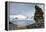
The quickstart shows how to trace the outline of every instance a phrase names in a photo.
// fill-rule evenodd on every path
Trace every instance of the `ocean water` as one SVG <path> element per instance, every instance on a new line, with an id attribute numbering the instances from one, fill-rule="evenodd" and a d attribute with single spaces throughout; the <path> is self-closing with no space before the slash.
<path id="1" fill-rule="evenodd" d="M 35 21 L 33 20 L 29 20 L 25 19 L 27 20 L 17 20 L 11 21 L 12 23 L 17 25 L 20 26 L 25 26 L 35 23 Z"/>

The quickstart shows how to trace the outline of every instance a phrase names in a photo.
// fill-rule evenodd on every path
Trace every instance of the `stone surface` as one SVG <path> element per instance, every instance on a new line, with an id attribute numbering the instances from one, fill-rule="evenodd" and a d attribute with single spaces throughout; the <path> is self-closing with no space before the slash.
<path id="1" fill-rule="evenodd" d="M 34 19 L 36 22 L 41 22 L 41 21 L 43 22 L 42 20 L 43 20 L 43 12 L 41 8 L 36 5 L 35 8 L 36 11 L 35 11 Z M 41 20 L 41 21 L 40 20 Z"/>

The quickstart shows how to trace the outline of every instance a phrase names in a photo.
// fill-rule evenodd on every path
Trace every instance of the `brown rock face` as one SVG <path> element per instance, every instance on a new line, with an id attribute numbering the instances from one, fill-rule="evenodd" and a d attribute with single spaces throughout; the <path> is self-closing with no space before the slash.
<path id="1" fill-rule="evenodd" d="M 34 19 L 36 23 L 35 23 L 31 25 L 25 26 L 28 28 L 44 28 L 44 21 L 43 12 L 41 8 L 36 5 L 35 6 L 35 10 Z"/>
<path id="2" fill-rule="evenodd" d="M 37 22 L 41 22 L 39 23 L 44 22 L 43 19 L 44 21 L 43 16 L 43 12 L 41 8 L 36 5 L 35 8 L 36 12 L 35 10 L 34 20 Z"/>

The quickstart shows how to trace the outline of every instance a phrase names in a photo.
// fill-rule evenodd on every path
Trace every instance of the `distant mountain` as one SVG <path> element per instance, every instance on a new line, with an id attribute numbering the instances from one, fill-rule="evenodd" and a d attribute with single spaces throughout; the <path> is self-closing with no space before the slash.
<path id="1" fill-rule="evenodd" d="M 10 21 L 19 20 L 33 20 L 33 16 L 31 17 L 26 16 L 22 15 L 10 15 Z"/>
<path id="2" fill-rule="evenodd" d="M 23 15 L 10 15 L 10 20 L 15 19 L 26 19 L 27 17 Z"/>

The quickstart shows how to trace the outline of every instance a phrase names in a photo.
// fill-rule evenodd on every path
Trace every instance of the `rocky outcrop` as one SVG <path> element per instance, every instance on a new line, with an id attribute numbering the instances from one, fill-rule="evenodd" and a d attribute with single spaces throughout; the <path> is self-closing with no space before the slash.
<path id="1" fill-rule="evenodd" d="M 17 25 L 16 25 L 11 22 L 9 22 L 9 30 L 15 30 Z"/>
<path id="2" fill-rule="evenodd" d="M 36 23 L 35 23 L 31 25 L 25 26 L 28 28 L 44 28 L 44 18 L 43 14 L 44 14 L 41 8 L 36 5 L 35 6 L 35 10 L 36 10 L 34 15 L 34 19 Z"/>
<path id="3" fill-rule="evenodd" d="M 40 22 L 40 23 L 44 22 L 43 13 L 42 9 L 36 5 L 35 8 L 36 12 L 35 10 L 34 18 L 35 22 Z"/>
<path id="4" fill-rule="evenodd" d="M 37 28 L 44 28 L 44 23 L 34 23 L 34 24 L 26 26 L 28 30 L 29 29 L 32 28 L 30 29 L 34 28 L 32 29 Z"/>

